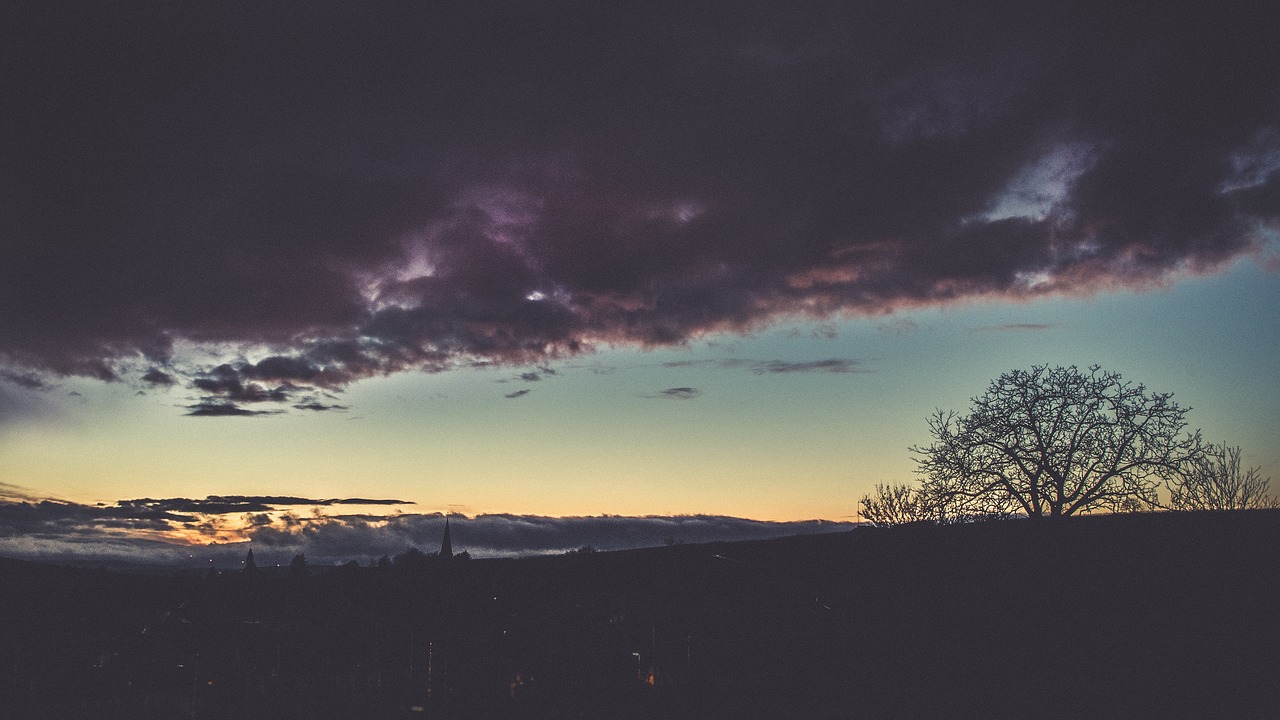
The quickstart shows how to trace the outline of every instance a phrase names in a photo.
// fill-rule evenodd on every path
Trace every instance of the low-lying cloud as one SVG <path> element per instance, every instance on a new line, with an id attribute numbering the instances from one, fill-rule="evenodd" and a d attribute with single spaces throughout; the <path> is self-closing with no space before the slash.
<path id="1" fill-rule="evenodd" d="M 193 567 L 211 563 L 233 568 L 250 545 L 261 562 L 287 563 L 293 555 L 304 554 L 313 564 L 330 565 L 354 561 L 365 564 L 415 548 L 427 553 L 438 551 L 445 520 L 443 513 L 372 513 L 327 515 L 323 510 L 351 506 L 395 506 L 407 503 L 390 499 L 319 499 L 283 496 L 212 496 L 202 499 L 179 498 L 126 500 L 110 505 L 89 505 L 35 498 L 12 486 L 0 486 L 0 555 L 32 560 L 84 563 L 107 562 Z M 712 515 L 551 517 L 507 514 L 484 514 L 471 517 L 453 514 L 449 519 L 455 549 L 479 557 L 512 556 L 561 553 L 590 546 L 601 551 L 677 544 L 756 539 L 847 530 L 852 524 L 827 521 L 770 522 Z"/>

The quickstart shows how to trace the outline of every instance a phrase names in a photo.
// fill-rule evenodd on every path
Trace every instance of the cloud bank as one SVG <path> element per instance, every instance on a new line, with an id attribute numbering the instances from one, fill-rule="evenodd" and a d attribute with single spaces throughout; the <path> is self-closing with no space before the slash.
<path id="1" fill-rule="evenodd" d="M 16 394 L 68 374 L 200 392 L 191 416 L 258 415 L 262 408 L 341 409 L 317 398 L 362 378 L 408 370 L 439 371 L 474 362 L 537 364 L 610 343 L 664 346 L 711 332 L 747 330 L 781 317 L 868 314 L 975 298 L 1021 298 L 1157 285 L 1261 251 L 1280 220 L 1280 63 L 1264 2 L 1192 4 L 1055 2 L 665 3 L 621 7 L 596 2 L 95 4 L 18 0 L 0 10 L 0 86 L 6 99 L 0 126 L 9 142 L 0 169 L 0 359 Z M 228 362 L 203 364 L 183 350 L 225 349 Z M 856 367 L 765 367 L 760 372 L 855 371 Z"/>
<path id="2" fill-rule="evenodd" d="M 416 548 L 428 553 L 438 550 L 443 531 L 444 514 L 394 513 L 325 514 L 324 510 L 349 506 L 395 506 L 407 503 L 388 499 L 316 499 L 274 496 L 211 496 L 207 498 L 138 499 L 91 506 L 34 497 L 18 488 L 0 483 L 0 555 L 41 561 L 87 563 L 133 563 L 181 567 L 209 566 L 235 567 L 250 544 L 261 562 L 287 563 L 295 554 L 304 554 L 313 564 L 330 565 L 355 560 L 363 565 Z M 590 545 L 602 551 L 673 544 L 755 539 L 846 530 L 853 524 L 827 521 L 769 522 L 713 515 L 554 517 L 502 514 L 450 517 L 454 548 L 481 557 L 560 553 Z"/>

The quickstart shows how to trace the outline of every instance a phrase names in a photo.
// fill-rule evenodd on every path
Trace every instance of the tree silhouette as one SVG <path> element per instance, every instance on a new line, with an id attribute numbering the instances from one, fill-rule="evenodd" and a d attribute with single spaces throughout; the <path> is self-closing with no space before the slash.
<path id="1" fill-rule="evenodd" d="M 984 395 L 974 398 L 970 414 L 937 411 L 928 424 L 935 441 L 927 447 L 913 447 L 923 482 L 922 491 L 949 509 L 948 513 L 962 517 L 1005 516 L 1020 512 L 1032 517 L 1065 516 L 1097 509 L 1128 510 L 1157 505 L 1156 490 L 1162 478 L 1178 471 L 1200 448 L 1199 433 L 1184 435 L 1186 410 L 1173 402 L 1171 393 L 1152 393 L 1094 365 L 1089 368 L 1034 366 L 1030 371 L 1014 370 L 993 381 Z"/>
<path id="2" fill-rule="evenodd" d="M 1170 506 L 1176 510 L 1228 510 L 1274 508 L 1280 504 L 1269 492 L 1270 478 L 1262 479 L 1259 467 L 1244 469 L 1241 460 L 1242 452 L 1240 447 L 1229 447 L 1224 444 L 1210 444 L 1204 452 L 1186 463 L 1180 471 L 1169 478 Z"/>
<path id="3" fill-rule="evenodd" d="M 428 565 L 428 556 L 416 547 L 410 547 L 406 551 L 395 556 L 392 562 L 394 566 L 402 568 L 420 568 Z"/>
<path id="4" fill-rule="evenodd" d="M 921 489 L 904 483 L 886 484 L 877 484 L 874 492 L 863 496 L 859 502 L 859 515 L 867 522 L 876 527 L 891 527 L 924 520 L 935 519 L 929 511 L 927 499 Z"/>

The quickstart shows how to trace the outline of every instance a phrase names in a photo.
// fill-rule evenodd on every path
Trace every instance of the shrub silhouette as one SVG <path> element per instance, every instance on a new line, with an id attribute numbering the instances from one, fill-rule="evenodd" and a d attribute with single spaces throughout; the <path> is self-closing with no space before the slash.
<path id="1" fill-rule="evenodd" d="M 1259 467 L 1245 469 L 1241 461 L 1241 447 L 1229 447 L 1224 444 L 1211 444 L 1200 454 L 1185 463 L 1182 469 L 1170 477 L 1170 508 L 1177 510 L 1231 510 L 1273 508 L 1280 504 L 1269 492 L 1270 478 L 1262 479 Z"/>

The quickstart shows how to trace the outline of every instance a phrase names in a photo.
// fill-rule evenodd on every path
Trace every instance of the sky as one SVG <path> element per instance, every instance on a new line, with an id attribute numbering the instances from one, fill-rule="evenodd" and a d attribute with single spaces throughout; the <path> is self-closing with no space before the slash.
<path id="1" fill-rule="evenodd" d="M 962 410 L 1001 373 L 1034 365 L 1099 365 L 1190 407 L 1188 429 L 1244 449 L 1244 463 L 1280 476 L 1280 60 L 1264 3 L 740 2 L 614 4 L 593 2 L 81 3 L 16 1 L 0 7 L 0 322 L 0 556 L 233 563 L 250 541 L 259 557 L 283 562 L 298 551 L 327 563 L 437 546 L 446 513 L 455 518 L 454 544 L 483 556 L 747 538 L 845 529 L 875 483 L 913 480 L 911 446 L 928 444 L 926 418 L 935 408 Z"/>

